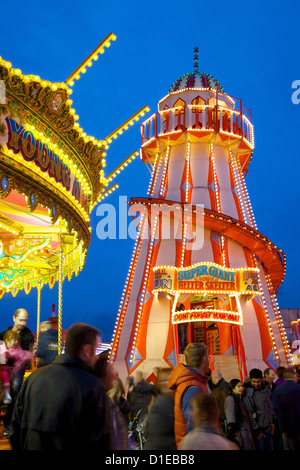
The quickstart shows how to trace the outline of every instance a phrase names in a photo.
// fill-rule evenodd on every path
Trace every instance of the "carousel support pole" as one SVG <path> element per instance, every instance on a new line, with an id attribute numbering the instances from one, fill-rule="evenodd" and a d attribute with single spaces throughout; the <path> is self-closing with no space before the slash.
<path id="1" fill-rule="evenodd" d="M 62 237 L 60 237 L 60 247 L 59 268 L 59 277 L 58 298 L 58 354 L 61 354 L 62 350 L 62 295 L 63 273 L 63 258 L 62 241 Z"/>
<path id="2" fill-rule="evenodd" d="M 37 347 L 39 342 L 40 326 L 40 318 L 41 300 L 41 284 L 40 269 L 39 271 L 39 275 L 37 291 L 37 321 L 36 340 L 36 347 Z"/>

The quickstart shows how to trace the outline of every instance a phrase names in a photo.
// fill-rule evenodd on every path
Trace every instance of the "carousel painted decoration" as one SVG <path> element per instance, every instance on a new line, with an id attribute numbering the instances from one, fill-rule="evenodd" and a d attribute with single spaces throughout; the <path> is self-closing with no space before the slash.
<path id="1" fill-rule="evenodd" d="M 72 106 L 71 94 L 73 85 L 116 38 L 111 32 L 68 78 L 64 83 L 52 83 L 37 76 L 25 75 L 18 69 L 14 69 L 10 63 L 0 58 L 0 244 L 0 298 L 7 293 L 16 296 L 21 289 L 28 293 L 35 287 L 38 292 L 38 325 L 41 288 L 47 284 L 52 287 L 59 282 L 58 317 L 61 334 L 62 294 L 62 283 L 65 278 L 71 279 L 83 269 L 91 237 L 90 214 L 94 207 L 119 186 L 113 180 L 139 153 L 134 152 L 107 176 L 104 172 L 107 150 L 114 139 L 148 111 L 146 105 L 104 139 L 100 140 L 86 134 L 77 122 L 79 118 Z"/>
<path id="2" fill-rule="evenodd" d="M 141 157 L 152 172 L 147 197 L 130 199 L 131 211 L 139 226 L 139 230 L 118 314 L 113 337 L 111 358 L 123 378 L 140 369 L 150 381 L 155 367 L 173 367 L 183 359 L 182 353 L 188 342 L 203 342 L 213 357 L 213 364 L 228 378 L 247 375 L 252 366 L 263 369 L 291 363 L 291 357 L 276 298 L 277 291 L 283 280 L 285 272 L 285 254 L 258 230 L 245 181 L 254 148 L 254 131 L 250 111 L 241 100 L 228 95 L 216 79 L 198 70 L 198 51 L 196 47 L 193 71 L 176 80 L 165 97 L 158 103 L 158 111 L 142 124 Z"/>

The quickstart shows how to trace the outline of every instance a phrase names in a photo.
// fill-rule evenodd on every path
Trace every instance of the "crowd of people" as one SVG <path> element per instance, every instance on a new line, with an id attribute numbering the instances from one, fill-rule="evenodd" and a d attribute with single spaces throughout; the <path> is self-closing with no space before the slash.
<path id="1" fill-rule="evenodd" d="M 165 450 L 169 451 L 186 450 L 300 450 L 300 377 L 296 369 L 280 367 L 275 371 L 270 368 L 263 371 L 253 368 L 246 379 L 234 378 L 228 383 L 218 370 L 211 371 L 208 353 L 204 345 L 197 343 L 188 344 L 184 350 L 185 364 L 180 364 L 174 368 L 159 368 L 154 371 L 155 383 L 148 383 L 139 370 L 127 378 L 124 385 L 105 353 L 96 353 L 102 333 L 92 326 L 82 323 L 76 323 L 70 327 L 65 338 L 64 353 L 58 355 L 57 344 L 57 331 L 48 324 L 41 325 L 39 346 L 34 350 L 34 336 L 27 326 L 28 312 L 24 309 L 18 309 L 13 316 L 13 325 L 0 334 L 0 374 L 2 394 L 0 398 L 6 410 L 2 420 L 13 450 L 70 450 L 74 448 L 112 450 Z M 37 361 L 37 368 L 23 381 L 25 369 L 33 358 Z"/>

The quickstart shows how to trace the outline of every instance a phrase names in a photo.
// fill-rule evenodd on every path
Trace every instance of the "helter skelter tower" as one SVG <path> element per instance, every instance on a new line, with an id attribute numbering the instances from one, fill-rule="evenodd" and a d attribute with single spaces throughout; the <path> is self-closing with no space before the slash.
<path id="1" fill-rule="evenodd" d="M 174 82 L 168 93 L 158 104 L 158 111 L 142 124 L 141 157 L 152 172 L 147 197 L 130 199 L 133 216 L 141 214 L 137 221 L 139 230 L 117 318 L 113 340 L 111 358 L 123 379 L 139 369 L 149 381 L 156 367 L 173 367 L 183 360 L 182 352 L 187 342 L 203 342 L 213 356 L 213 367 L 221 370 L 225 378 L 245 377 L 253 366 L 262 369 L 290 364 L 291 358 L 276 298 L 277 290 L 283 280 L 285 269 L 285 256 L 270 240 L 258 231 L 245 182 L 245 178 L 254 148 L 254 133 L 250 111 L 241 100 L 228 95 L 212 76 L 198 71 L 198 49 L 195 48 L 194 71 L 183 76 Z"/>

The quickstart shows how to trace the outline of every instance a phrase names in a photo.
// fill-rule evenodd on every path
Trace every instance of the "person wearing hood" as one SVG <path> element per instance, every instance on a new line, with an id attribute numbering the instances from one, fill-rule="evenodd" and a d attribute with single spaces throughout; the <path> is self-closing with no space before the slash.
<path id="1" fill-rule="evenodd" d="M 37 358 L 37 368 L 39 368 L 52 363 L 58 354 L 58 330 L 51 328 L 50 322 L 43 322 L 40 326 L 40 333 L 41 333 L 37 349 L 35 353 L 35 357 Z"/>
<path id="2" fill-rule="evenodd" d="M 276 416 L 272 405 L 270 389 L 264 384 L 263 379 L 262 370 L 254 368 L 250 370 L 249 377 L 249 381 L 244 382 L 244 392 L 243 401 L 249 415 L 255 440 L 255 446 L 256 450 L 274 450 L 273 437 Z"/>
<path id="3" fill-rule="evenodd" d="M 175 390 L 174 407 L 174 428 L 176 444 L 178 448 L 183 437 L 194 428 L 192 413 L 193 401 L 197 395 L 202 393 L 206 394 L 210 394 L 210 389 L 208 385 L 209 361 L 208 355 L 205 345 L 198 343 L 190 343 L 186 348 L 184 352 L 186 364 L 180 364 L 171 371 L 168 385 L 171 390 Z"/>

